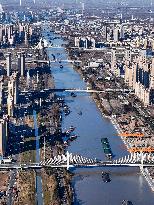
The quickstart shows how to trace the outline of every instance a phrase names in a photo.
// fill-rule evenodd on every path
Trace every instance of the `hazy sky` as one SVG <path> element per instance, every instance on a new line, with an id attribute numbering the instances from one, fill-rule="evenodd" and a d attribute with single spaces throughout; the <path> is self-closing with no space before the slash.
<path id="1" fill-rule="evenodd" d="M 52 4 L 56 4 L 56 6 L 59 2 L 60 5 L 64 3 L 72 3 L 79 2 L 77 3 L 83 2 L 87 4 L 89 3 L 89 4 L 93 5 L 100 4 L 98 5 L 109 3 L 113 4 L 112 3 L 116 4 L 114 3 L 121 5 L 119 4 L 130 5 L 148 5 L 150 6 L 152 1 L 153 5 L 154 5 L 154 0 L 36 0 L 37 3 L 47 2 Z M 8 3 L 13 4 L 13 3 L 17 3 L 21 0 L 0 0 L 1 5 L 2 4 L 4 3 L 4 4 Z M 22 1 L 27 3 L 32 2 L 34 1 L 32 0 L 22 0 Z"/>

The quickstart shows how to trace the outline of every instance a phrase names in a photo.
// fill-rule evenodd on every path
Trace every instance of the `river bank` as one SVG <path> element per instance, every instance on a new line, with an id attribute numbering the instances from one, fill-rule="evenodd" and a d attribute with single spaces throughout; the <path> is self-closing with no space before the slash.
<path id="1" fill-rule="evenodd" d="M 101 173 L 102 169 L 100 167 L 99 171 L 92 169 L 86 171 L 83 169 L 78 169 L 72 170 L 74 175 L 72 179 L 72 186 L 74 190 L 74 203 L 75 205 L 84 203 L 88 205 L 98 204 L 111 205 L 117 205 L 121 204 L 123 199 L 128 199 L 137 205 L 143 205 L 147 204 L 152 205 L 153 194 L 151 193 L 147 183 L 141 175 L 138 175 L 138 169 L 128 168 L 106 169 L 110 172 L 111 178 L 111 183 L 107 184 L 102 183 Z M 80 137 L 73 141 L 67 149 L 70 153 L 79 154 L 83 156 L 105 160 L 105 157 L 101 145 L 101 136 L 108 137 L 112 150 L 116 158 L 119 158 L 128 154 L 126 150 L 121 149 L 123 143 L 117 135 L 117 131 L 116 130 L 108 118 L 102 116 L 96 105 L 89 94 L 85 93 L 77 94 L 76 98 L 72 97 L 69 93 L 63 93 L 59 95 L 65 98 L 65 102 L 69 107 L 71 112 L 68 116 L 62 115 L 62 129 L 65 130 L 72 125 L 76 127 L 75 134 Z M 52 39 L 53 48 L 48 48 L 48 54 L 52 60 L 54 55 L 57 62 L 52 62 L 52 75 L 54 76 L 55 88 L 77 88 L 86 89 L 86 83 L 81 80 L 81 76 L 74 70 L 72 64 L 63 61 L 69 58 L 65 48 L 61 47 L 61 45 L 66 43 L 61 38 L 49 30 L 48 32 Z M 46 35 L 45 33 L 45 38 L 51 40 Z M 63 64 L 63 68 L 59 67 Z M 79 114 L 81 110 L 82 115 Z M 114 174 L 116 171 L 116 177 Z"/>
<path id="2" fill-rule="evenodd" d="M 62 152 L 64 153 L 65 148 L 62 142 L 61 137 L 58 132 L 61 127 L 61 122 L 60 118 L 61 112 L 61 108 L 59 105 L 58 98 L 55 94 L 51 94 L 41 93 L 40 90 L 54 88 L 54 80 L 52 75 L 50 71 L 50 67 L 46 64 L 37 65 L 32 63 L 32 68 L 28 68 L 29 76 L 28 81 L 26 77 L 22 77 L 19 82 L 19 87 L 21 91 L 25 89 L 32 93 L 27 95 L 28 103 L 21 108 L 21 106 L 18 110 L 15 123 L 17 127 L 22 127 L 24 130 L 24 135 L 19 136 L 20 140 L 18 144 L 19 148 L 18 149 L 19 154 L 18 163 L 31 163 L 35 162 L 39 163 L 40 161 L 47 160 Z M 65 200 L 68 205 L 72 203 L 72 195 L 70 184 L 71 176 L 63 170 L 51 170 L 47 171 L 43 170 L 39 172 L 32 171 L 26 172 L 22 170 L 17 173 L 16 182 L 11 191 L 16 190 L 16 194 L 13 194 L 14 200 L 13 204 L 39 204 L 50 205 L 48 204 L 58 205 L 63 204 Z M 59 184 L 59 175 L 61 178 L 63 183 Z M 45 48 L 42 52 L 45 57 L 46 51 Z M 25 102 L 25 99 L 21 100 L 21 104 Z M 65 199 L 63 197 L 66 192 Z"/>
<path id="3" fill-rule="evenodd" d="M 132 131 L 131 127 L 127 127 L 127 129 L 126 129 L 121 126 L 120 119 L 119 121 L 120 115 L 118 114 L 114 114 L 116 110 L 112 109 L 112 112 L 108 112 L 110 111 L 106 109 L 106 105 L 103 104 L 103 100 L 101 95 L 94 93 L 96 94 L 91 94 L 92 97 L 97 106 L 102 114 L 102 116 L 110 120 L 113 125 L 117 131 L 127 150 L 129 151 L 132 147 L 137 146 L 136 144 L 136 140 L 127 138 L 122 136 L 122 133 L 132 133 Z M 73 65 L 73 67 L 75 70 L 75 71 L 79 73 L 83 81 L 84 80 L 85 82 L 85 78 L 89 90 L 90 89 L 95 89 L 97 86 L 97 81 L 96 83 L 93 78 L 93 80 L 88 80 L 90 79 L 88 73 L 85 72 L 85 69 L 82 69 L 82 67 L 78 65 Z M 146 172 L 144 169 L 142 172 L 142 173 L 149 185 L 152 191 L 154 191 L 154 185 L 153 181 L 154 177 L 150 176 L 153 175 L 150 173 L 152 173 L 149 168 L 146 168 Z M 75 60 L 74 59 L 71 54 L 69 47 L 68 49 L 69 42 L 66 47 L 68 53 L 71 60 Z M 137 139 L 138 143 L 142 142 L 142 139 Z M 136 116 L 135 111 L 133 111 L 132 113 L 133 115 L 131 116 Z M 82 62 L 82 65 L 86 64 L 84 63 L 86 62 Z M 110 104 L 108 100 L 106 100 L 109 104 Z M 80 60 L 82 61 L 83 60 L 79 58 L 79 60 Z M 122 107 L 122 104 L 121 105 Z M 150 137 L 151 139 L 151 136 Z M 152 140 L 153 142 L 153 139 Z"/>
<path id="4" fill-rule="evenodd" d="M 40 151 L 41 161 L 48 160 L 59 154 L 64 154 L 65 152 L 65 147 L 63 142 L 61 138 L 61 132 L 58 131 L 61 130 L 61 106 L 60 108 L 57 98 L 59 97 L 54 95 L 50 100 L 50 102 L 54 100 L 55 101 L 53 104 L 49 105 L 47 110 L 43 109 L 39 114 L 38 121 L 39 127 L 43 124 L 46 128 L 46 133 L 43 133 L 40 137 L 40 143 L 41 149 Z M 60 170 L 42 170 L 41 174 L 42 178 L 43 189 L 44 197 L 44 204 L 46 205 L 50 204 L 57 205 L 63 204 L 65 201 L 68 205 L 72 203 L 72 192 L 70 184 L 71 178 L 71 174 L 70 174 L 63 169 L 58 169 Z"/>
<path id="5" fill-rule="evenodd" d="M 48 160 L 59 154 L 64 154 L 66 147 L 62 139 L 62 122 L 63 98 L 61 102 L 61 100 L 57 94 L 51 93 L 46 100 L 41 103 L 42 108 L 39 110 L 38 115 L 37 123 L 38 123 L 40 139 L 40 161 Z M 42 180 L 43 195 L 44 201 L 44 205 L 48 205 L 49 203 L 54 205 L 67 204 L 72 204 L 73 192 L 71 185 L 72 174 L 63 169 L 55 170 L 42 170 L 41 174 Z M 47 84 L 45 88 L 49 89 L 50 88 L 55 88 L 55 84 L 52 72 L 49 73 L 50 77 L 44 82 Z M 45 32 L 47 36 L 47 31 L 43 28 L 41 32 Z M 50 65 L 50 70 L 52 70 L 52 65 Z M 47 47 L 44 51 L 47 53 Z M 51 56 L 47 56 L 48 60 Z"/>

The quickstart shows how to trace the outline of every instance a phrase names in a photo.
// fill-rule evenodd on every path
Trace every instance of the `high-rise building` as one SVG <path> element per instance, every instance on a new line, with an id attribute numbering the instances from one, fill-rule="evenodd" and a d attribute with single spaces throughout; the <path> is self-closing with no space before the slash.
<path id="1" fill-rule="evenodd" d="M 103 28 L 103 38 L 107 41 L 108 34 L 107 31 L 107 27 L 106 24 Z"/>
<path id="2" fill-rule="evenodd" d="M 122 25 L 121 25 L 120 30 L 120 38 L 122 38 L 123 40 L 125 32 L 124 30 L 124 26 Z"/>
<path id="3" fill-rule="evenodd" d="M 18 102 L 18 79 L 16 78 L 14 82 L 14 97 L 13 95 L 14 101 L 15 106 Z"/>
<path id="4" fill-rule="evenodd" d="M 9 80 L 8 83 L 8 96 L 7 100 L 8 110 L 8 114 L 9 116 L 13 116 L 14 104 L 13 95 L 14 97 L 14 84 L 12 80 Z"/>
<path id="5" fill-rule="evenodd" d="M 8 114 L 9 116 L 13 116 L 14 114 L 14 104 L 15 106 L 18 102 L 18 82 L 17 73 L 13 73 L 9 81 L 8 82 L 8 95 L 7 102 L 8 110 Z"/>
<path id="6" fill-rule="evenodd" d="M 113 48 L 111 51 L 111 72 L 114 73 L 115 72 L 116 58 L 116 49 Z"/>
<path id="7" fill-rule="evenodd" d="M 13 25 L 10 25 L 8 29 L 8 39 L 12 39 L 11 38 L 13 34 Z"/>
<path id="8" fill-rule="evenodd" d="M 152 47 L 151 45 L 152 48 L 153 53 L 154 51 L 154 39 L 152 39 Z"/>
<path id="9" fill-rule="evenodd" d="M 25 75 L 25 53 L 23 53 L 25 52 L 21 53 L 21 72 L 20 70 L 21 76 L 23 76 Z"/>
<path id="10" fill-rule="evenodd" d="M 144 106 L 153 105 L 154 103 L 154 58 L 151 58 L 150 60 L 146 58 L 146 54 L 145 50 L 141 50 L 140 55 L 133 60 L 134 61 L 129 62 L 129 65 L 126 65 L 125 72 L 125 81 L 128 85 L 130 87 L 134 89 L 135 93 L 139 99 L 143 102 Z"/>
<path id="11" fill-rule="evenodd" d="M 11 100 L 13 97 L 13 105 L 16 105 L 18 101 L 18 77 L 17 73 L 13 73 L 10 80 L 9 79 L 8 86 L 8 98 L 9 96 Z"/>
<path id="12" fill-rule="evenodd" d="M 25 32 L 25 46 L 29 45 L 28 44 L 28 35 L 26 30 Z"/>
<path id="13" fill-rule="evenodd" d="M 119 40 L 119 29 L 116 27 L 113 32 L 113 34 L 114 42 L 118 42 Z"/>
<path id="14" fill-rule="evenodd" d="M 7 132 L 6 129 L 7 131 L 6 126 L 6 122 L 7 124 L 6 120 L 2 119 L 0 119 L 0 153 L 3 157 L 5 155 L 7 142 Z"/>
<path id="15" fill-rule="evenodd" d="M 24 76 L 25 74 L 25 53 L 24 52 L 20 53 L 19 51 L 18 56 L 18 70 L 21 76 Z"/>
<path id="16" fill-rule="evenodd" d="M 21 68 L 21 53 L 19 52 L 18 51 L 17 56 L 18 60 L 17 58 L 18 65 L 18 71 L 20 74 Z"/>
<path id="17" fill-rule="evenodd" d="M 30 84 L 30 78 L 29 69 L 27 72 L 27 85 L 29 88 Z"/>
<path id="18" fill-rule="evenodd" d="M 3 39 L 3 28 L 4 27 L 0 26 L 0 43 Z"/>
<path id="19" fill-rule="evenodd" d="M 11 53 L 8 53 L 6 56 L 6 66 L 7 72 L 7 76 L 10 76 L 11 74 Z"/>
<path id="20" fill-rule="evenodd" d="M 75 47 L 79 47 L 79 43 L 80 41 L 78 37 L 75 37 Z"/>
<path id="21" fill-rule="evenodd" d="M 0 84 L 0 108 L 2 108 L 4 96 L 3 85 L 3 81 L 1 81 Z"/>
<path id="22" fill-rule="evenodd" d="M 13 116 L 14 111 L 13 113 L 14 109 L 13 97 L 10 95 L 8 95 L 7 103 L 8 107 L 8 115 L 12 117 L 13 117 Z"/>
<path id="23" fill-rule="evenodd" d="M 85 6 L 85 4 L 83 3 L 81 3 L 82 9 L 82 16 L 84 14 Z"/>
<path id="24" fill-rule="evenodd" d="M 0 13 L 3 13 L 4 11 L 1 3 L 0 5 Z"/>

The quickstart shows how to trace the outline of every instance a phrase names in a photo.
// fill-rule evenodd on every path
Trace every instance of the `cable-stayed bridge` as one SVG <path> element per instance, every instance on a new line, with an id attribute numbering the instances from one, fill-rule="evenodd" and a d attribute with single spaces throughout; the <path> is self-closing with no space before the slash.
<path id="1" fill-rule="evenodd" d="M 145 153 L 130 153 L 132 154 L 118 159 L 112 160 L 103 161 L 101 160 L 84 157 L 80 155 L 73 155 L 72 153 L 66 152 L 66 154 L 59 155 L 49 159 L 42 161 L 38 163 L 34 163 L 20 164 L 16 163 L 6 164 L 0 164 L 0 170 L 6 170 L 19 169 L 23 170 L 34 169 L 40 169 L 45 168 L 43 169 L 63 168 L 68 168 L 66 169 L 75 168 L 83 168 L 88 167 L 86 168 L 97 167 L 138 167 L 142 170 L 145 167 L 154 167 L 154 156 L 153 154 Z"/>

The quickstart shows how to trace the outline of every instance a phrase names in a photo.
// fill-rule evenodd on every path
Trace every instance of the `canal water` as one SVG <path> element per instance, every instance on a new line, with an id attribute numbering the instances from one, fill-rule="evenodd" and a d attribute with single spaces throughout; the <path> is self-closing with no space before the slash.
<path id="1" fill-rule="evenodd" d="M 39 171 L 36 171 L 35 185 L 36 193 L 36 203 L 37 205 L 41 205 L 45 204 L 43 202 L 43 196 L 42 192 L 43 194 L 42 185 L 42 179 L 41 175 Z M 40 143 L 40 138 L 38 134 L 37 116 L 37 114 L 35 110 L 33 111 L 34 123 L 35 134 L 36 140 L 36 163 L 39 163 L 40 161 L 40 146 L 39 143 L 40 145 L 39 141 Z"/>
<path id="2" fill-rule="evenodd" d="M 135 168 L 82 168 L 73 170 L 74 176 L 72 182 L 75 192 L 74 204 L 97 205 L 121 205 L 123 198 L 132 201 L 134 205 L 154 205 L 154 193 L 150 189 L 147 183 L 142 175 L 140 175 L 139 169 Z M 117 131 L 109 120 L 103 117 L 89 94 L 79 94 L 74 98 L 68 93 L 61 95 L 65 96 L 65 100 L 71 111 L 70 115 L 63 117 L 63 122 L 62 126 L 64 131 L 72 125 L 76 127 L 75 133 L 79 136 L 69 147 L 68 151 L 76 154 L 80 154 L 83 156 L 92 158 L 105 159 L 101 144 L 101 137 L 108 137 L 112 150 L 116 158 L 124 156 L 128 154 L 121 140 L 117 135 Z M 65 48 L 56 48 L 53 46 L 60 46 L 65 43 L 61 38 L 55 39 L 53 37 L 60 37 L 56 34 L 51 33 L 49 37 L 47 34 L 49 29 L 46 29 L 43 34 L 47 42 L 52 37 L 53 48 L 48 48 L 48 52 L 50 60 L 54 60 L 52 54 L 54 54 L 58 60 L 56 63 L 52 63 L 51 67 L 53 76 L 54 76 L 56 88 L 86 88 L 86 85 L 80 77 L 80 76 L 73 68 L 71 64 L 64 62 L 58 63 L 62 60 L 66 60 L 68 56 Z M 111 182 L 109 183 L 103 183 L 100 172 L 108 170 L 110 172 Z M 82 111 L 83 115 L 79 115 L 80 111 Z M 59 68 L 62 63 L 63 69 Z"/>

